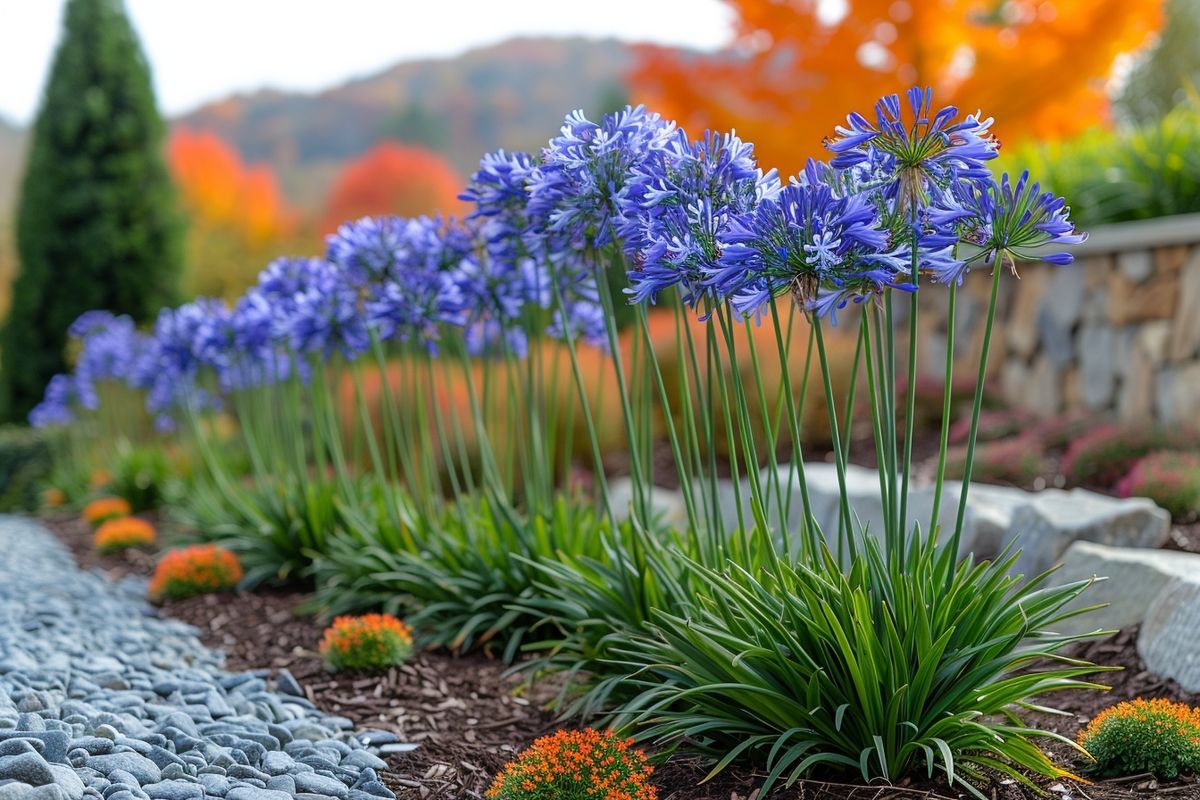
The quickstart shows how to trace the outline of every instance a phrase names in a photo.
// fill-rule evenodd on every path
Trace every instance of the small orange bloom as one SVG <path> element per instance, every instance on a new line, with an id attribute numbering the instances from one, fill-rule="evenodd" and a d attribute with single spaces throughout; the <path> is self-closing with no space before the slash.
<path id="1" fill-rule="evenodd" d="M 344 616 L 336 618 L 333 623 L 325 632 L 320 651 L 328 663 L 335 669 L 380 669 L 400 664 L 407 660 L 412 651 L 412 632 L 408 624 L 389 614 L 367 614 L 360 616 Z"/>
<path id="2" fill-rule="evenodd" d="M 45 507 L 50 508 L 57 508 L 66 505 L 68 499 L 65 493 L 62 489 L 56 487 L 52 487 L 46 489 L 42 494 L 42 502 Z"/>
<path id="3" fill-rule="evenodd" d="M 657 800 L 657 790 L 648 781 L 654 769 L 648 765 L 644 752 L 632 747 L 632 740 L 620 738 L 610 731 L 600 732 L 593 729 L 578 731 L 561 730 L 537 740 L 514 761 L 509 763 L 496 778 L 485 796 L 499 800 L 548 800 L 565 797 L 595 798 L 599 800 Z"/>
<path id="4" fill-rule="evenodd" d="M 167 599 L 180 599 L 200 594 L 231 590 L 243 576 L 243 570 L 236 556 L 225 548 L 213 544 L 197 545 L 170 551 L 159 562 L 149 585 L 149 598 L 156 602 Z"/>
<path id="5" fill-rule="evenodd" d="M 97 489 L 111 485 L 113 478 L 112 474 L 109 470 L 103 469 L 97 469 L 90 474 L 90 484 L 92 488 Z"/>
<path id="6" fill-rule="evenodd" d="M 93 540 L 94 546 L 100 553 L 110 553 L 135 547 L 152 545 L 156 538 L 155 527 L 145 520 L 137 517 L 121 517 L 106 521 L 97 528 Z"/>
<path id="7" fill-rule="evenodd" d="M 120 497 L 103 497 L 90 502 L 83 508 L 82 517 L 94 527 L 108 520 L 131 515 L 132 510 L 128 501 Z"/>
<path id="8" fill-rule="evenodd" d="M 1078 736 L 1078 742 L 1097 760 L 1096 770 L 1102 777 L 1114 777 L 1150 771 L 1161 779 L 1171 780 L 1182 772 L 1200 773 L 1200 709 L 1162 699 L 1139 699 L 1107 708 L 1095 717 Z"/>

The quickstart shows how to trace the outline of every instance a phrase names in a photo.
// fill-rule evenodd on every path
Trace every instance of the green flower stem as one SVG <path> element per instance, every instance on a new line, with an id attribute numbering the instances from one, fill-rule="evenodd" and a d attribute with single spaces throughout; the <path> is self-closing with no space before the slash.
<path id="1" fill-rule="evenodd" d="M 902 483 L 900 499 L 899 522 L 898 532 L 902 537 L 907 530 L 908 499 L 910 486 L 918 353 L 918 316 L 919 312 L 918 291 L 913 291 L 910 295 L 910 303 L 908 341 L 908 353 L 904 445 Z M 919 285 L 918 247 L 914 232 L 911 259 L 911 276 L 914 287 Z"/>
<path id="2" fill-rule="evenodd" d="M 865 309 L 860 318 L 860 325 L 863 332 L 863 339 L 873 437 L 877 459 L 881 504 L 886 519 L 891 502 L 891 497 L 882 459 L 884 430 L 882 423 L 883 412 L 881 406 L 883 400 L 881 382 L 877 373 L 877 361 L 873 356 L 873 351 L 880 348 L 872 348 L 872 339 L 867 319 L 868 313 Z M 890 545 L 890 532 L 885 528 L 885 540 Z M 878 315 L 870 314 L 871 318 Z"/>
<path id="3" fill-rule="evenodd" d="M 847 545 L 851 563 L 857 559 L 857 548 L 852 523 L 852 515 L 849 507 L 845 473 L 845 464 L 841 442 L 827 354 L 822 327 L 822 320 L 814 316 L 812 320 L 812 328 L 817 340 L 817 347 L 823 380 L 835 458 L 835 465 L 840 489 L 839 508 L 838 560 L 843 558 L 843 542 Z"/>
<path id="4" fill-rule="evenodd" d="M 957 282 L 951 282 L 948 289 L 947 329 L 944 383 L 937 469 L 935 479 L 930 528 L 931 536 L 937 537 L 948 448 L 955 350 Z"/>
<path id="5" fill-rule="evenodd" d="M 984 386 L 987 374 L 987 366 L 994 323 L 1001 276 L 1004 266 L 1002 258 L 998 258 L 993 267 L 993 278 L 973 402 L 971 422 L 967 445 L 966 458 L 954 532 L 950 544 L 952 557 L 956 559 L 960 544 L 972 472 Z"/>
<path id="6" fill-rule="evenodd" d="M 800 423 L 802 410 L 807 394 L 815 337 L 811 329 L 809 333 L 804 372 L 801 384 L 799 406 L 791 389 L 792 383 L 789 355 L 794 322 L 799 313 L 790 306 L 787 336 L 785 337 L 779 321 L 778 304 L 773 296 L 770 301 L 770 316 L 781 366 L 787 412 L 787 422 L 791 440 L 792 450 L 789 460 L 788 507 L 787 513 L 790 518 L 791 474 L 794 469 L 800 491 L 803 513 L 801 534 L 805 549 L 803 556 L 814 559 L 820 550 L 818 526 L 812 512 L 812 504 L 806 477 Z"/>

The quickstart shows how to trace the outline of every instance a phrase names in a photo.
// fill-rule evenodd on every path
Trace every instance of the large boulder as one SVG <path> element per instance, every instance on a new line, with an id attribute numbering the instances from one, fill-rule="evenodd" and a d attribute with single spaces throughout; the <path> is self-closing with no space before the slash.
<path id="1" fill-rule="evenodd" d="M 1137 643 L 1138 651 L 1150 671 L 1161 676 L 1175 679 L 1188 692 L 1200 692 L 1200 570 L 1188 575 L 1174 578 L 1160 591 L 1148 610 L 1140 631 Z"/>
<path id="2" fill-rule="evenodd" d="M 1157 548 L 1165 544 L 1169 537 L 1170 515 L 1147 498 L 1115 498 L 1079 489 L 1068 491 L 1050 489 L 1029 494 L 1030 502 L 1014 511 L 1011 530 L 1017 537 L 1022 551 L 1014 570 L 1031 577 L 1059 563 L 1069 546 L 1076 541 L 1085 541 L 1120 547 Z"/>
<path id="3" fill-rule="evenodd" d="M 1062 568 L 1051 578 L 1054 584 L 1064 584 L 1095 577 L 1100 578 L 1074 602 L 1076 609 L 1105 603 L 1106 606 L 1063 622 L 1059 628 L 1064 634 L 1098 630 L 1116 630 L 1144 623 L 1150 609 L 1164 589 L 1176 578 L 1200 577 L 1200 555 L 1167 550 L 1115 547 L 1084 541 L 1075 541 L 1067 550 L 1062 560 Z M 1200 628 L 1196 636 L 1200 640 Z"/>

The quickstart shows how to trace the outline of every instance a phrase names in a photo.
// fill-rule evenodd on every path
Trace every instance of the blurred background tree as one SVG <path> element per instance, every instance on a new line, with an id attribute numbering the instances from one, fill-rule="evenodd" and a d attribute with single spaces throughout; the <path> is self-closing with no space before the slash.
<path id="1" fill-rule="evenodd" d="M 171 171 L 178 185 L 190 223 L 186 246 L 185 292 L 189 294 L 233 298 L 253 281 L 265 262 L 295 247 L 301 253 L 303 230 L 299 213 L 290 208 L 280 191 L 274 171 L 267 165 L 246 166 L 236 151 L 216 134 L 179 127 L 171 135 L 168 145 L 168 158 Z"/>
<path id="2" fill-rule="evenodd" d="M 1003 121 L 1001 140 L 1020 133 L 1043 139 L 1075 135 L 1108 120 L 1107 82 L 1116 58 L 1144 44 L 1161 23 L 1161 3 L 1110 0 L 845 0 L 840 4 L 809 0 L 728 0 L 736 15 L 732 47 L 714 56 L 700 56 L 660 47 L 644 47 L 631 79 L 635 97 L 694 131 L 734 128 L 755 145 L 761 160 L 787 174 L 802 168 L 805 158 L 820 155 L 818 143 L 841 121 L 846 109 L 869 110 L 877 98 L 914 84 L 933 86 L 937 103 L 959 103 L 965 112 L 979 108 Z"/>
<path id="3" fill-rule="evenodd" d="M 49 377 L 65 368 L 64 349 L 68 325 L 84 310 L 104 308 L 144 321 L 154 317 L 163 304 L 176 301 L 182 260 L 180 219 L 175 194 L 163 156 L 164 125 L 157 112 L 149 68 L 120 0 L 70 0 L 66 7 L 62 33 L 36 119 L 17 211 L 16 237 L 20 265 L 7 321 L 0 339 L 4 366 L 0 371 L 0 414 L 9 419 L 22 419 L 41 396 Z"/>
<path id="4" fill-rule="evenodd" d="M 1135 59 L 1126 83 L 1116 99 L 1118 113 L 1125 120 L 1136 123 L 1154 122 L 1162 118 L 1193 95 L 1200 84 L 1200 0 L 1168 0 L 1166 4 L 1165 20 L 1156 45 Z"/>
<path id="5" fill-rule="evenodd" d="M 468 207 L 456 198 L 464 186 L 464 180 L 444 158 L 422 147 L 406 145 L 387 140 L 376 145 L 361 156 L 347 163 L 338 176 L 330 193 L 320 227 L 323 233 L 333 232 L 341 222 L 369 215 L 390 214 L 409 216 L 431 213 L 436 210 L 446 215 L 462 215 Z"/>

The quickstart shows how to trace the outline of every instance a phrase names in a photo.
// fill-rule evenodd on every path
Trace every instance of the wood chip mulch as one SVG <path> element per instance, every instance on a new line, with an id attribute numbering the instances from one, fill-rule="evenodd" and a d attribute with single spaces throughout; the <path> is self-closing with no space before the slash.
<path id="1" fill-rule="evenodd" d="M 228 669 L 288 669 L 318 708 L 350 718 L 358 726 L 395 732 L 401 741 L 419 745 L 410 752 L 388 755 L 389 771 L 382 777 L 401 799 L 482 798 L 495 773 L 533 739 L 556 728 L 552 714 L 543 708 L 555 690 L 547 685 L 527 686 L 506 674 L 504 665 L 480 655 L 457 656 L 439 652 L 420 653 L 408 664 L 379 675 L 328 673 L 316 651 L 324 628 L 313 618 L 296 612 L 307 596 L 297 589 L 266 589 L 196 598 L 165 604 L 163 613 L 196 625 L 205 644 L 225 651 Z M 1127 630 L 1110 639 L 1081 645 L 1074 654 L 1123 670 L 1098 676 L 1097 682 L 1111 686 L 1110 692 L 1065 692 L 1050 699 L 1050 704 L 1069 712 L 1068 716 L 1030 715 L 1029 722 L 1072 739 L 1097 712 L 1114 703 L 1138 697 L 1163 697 L 1200 706 L 1200 696 L 1146 671 L 1136 651 L 1136 630 Z M 762 776 L 730 768 L 704 784 L 707 766 L 693 759 L 673 759 L 657 767 L 654 780 L 661 800 L 759 800 L 756 788 Z M 780 800 L 965 800 L 969 795 L 929 781 L 898 785 L 866 785 L 809 779 L 770 794 Z M 1200 782 L 1193 778 L 1163 785 L 1146 775 L 1095 783 L 1041 782 L 1047 796 L 1059 800 L 1139 800 L 1160 796 L 1173 800 L 1200 800 Z M 88 526 L 75 519 L 51 518 L 42 520 L 68 546 L 84 569 L 98 569 L 113 578 L 150 574 L 157 556 L 142 551 L 101 557 L 92 550 Z M 990 800 L 1024 800 L 1036 796 L 1009 780 L 995 780 L 985 793 Z M 1047 746 L 1054 758 L 1069 767 L 1083 768 L 1064 745 Z"/>

